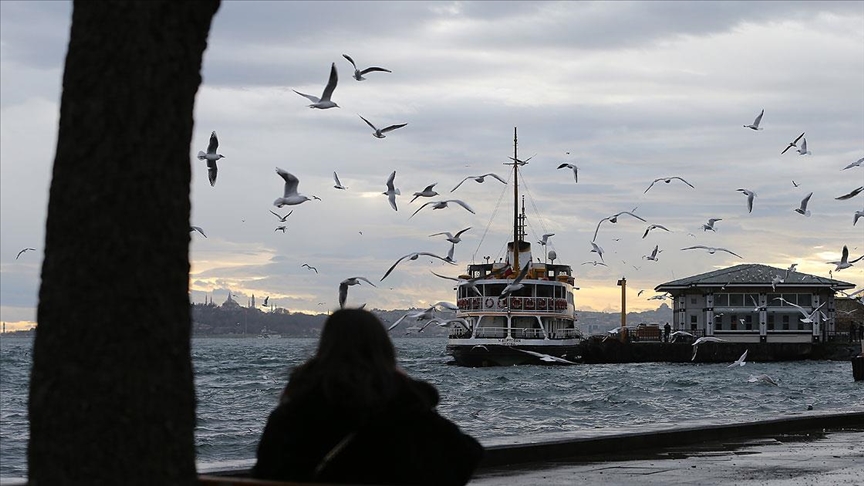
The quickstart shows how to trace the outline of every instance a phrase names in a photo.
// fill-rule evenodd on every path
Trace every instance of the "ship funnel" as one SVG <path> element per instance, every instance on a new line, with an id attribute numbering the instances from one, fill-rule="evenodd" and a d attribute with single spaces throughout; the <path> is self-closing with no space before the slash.
<path id="1" fill-rule="evenodd" d="M 525 241 L 520 241 L 518 244 L 518 261 L 521 268 L 528 262 L 532 260 L 530 243 Z M 510 241 L 507 245 L 508 253 L 508 262 L 512 265 L 516 261 L 514 258 L 514 243 Z"/>

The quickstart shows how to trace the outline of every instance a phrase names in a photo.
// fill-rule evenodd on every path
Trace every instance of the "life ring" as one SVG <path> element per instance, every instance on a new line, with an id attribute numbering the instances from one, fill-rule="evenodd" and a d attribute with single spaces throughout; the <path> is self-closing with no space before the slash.
<path id="1" fill-rule="evenodd" d="M 566 300 L 562 299 L 556 299 L 555 305 L 556 309 L 561 310 L 563 310 L 567 308 L 567 304 Z"/>
<path id="2" fill-rule="evenodd" d="M 545 298 L 538 298 L 537 301 L 537 308 L 540 310 L 546 310 L 547 308 L 547 299 Z"/>
<path id="3" fill-rule="evenodd" d="M 485 301 L 485 308 L 493 308 L 494 306 L 494 300 L 491 298 L 487 298 Z"/>
<path id="4" fill-rule="evenodd" d="M 514 309 L 521 309 L 522 307 L 522 298 L 520 297 L 511 297 L 510 300 L 510 307 Z"/>
<path id="5" fill-rule="evenodd" d="M 524 301 L 524 306 L 526 310 L 534 310 L 535 308 L 535 299 L 531 298 L 526 298 Z"/>

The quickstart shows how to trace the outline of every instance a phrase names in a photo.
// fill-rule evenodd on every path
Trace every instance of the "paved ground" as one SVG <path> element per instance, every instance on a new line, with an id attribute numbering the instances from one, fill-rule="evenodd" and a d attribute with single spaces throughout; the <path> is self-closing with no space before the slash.
<path id="1" fill-rule="evenodd" d="M 821 433 L 778 435 L 764 438 L 708 443 L 703 445 L 664 449 L 644 454 L 623 454 L 603 457 L 589 456 L 578 461 L 534 464 L 515 467 L 486 469 L 470 482 L 470 486 L 493 485 L 574 485 L 578 484 L 631 485 L 729 485 L 744 486 L 767 485 L 773 486 L 810 485 L 818 486 L 851 485 L 864 486 L 864 428 Z"/>

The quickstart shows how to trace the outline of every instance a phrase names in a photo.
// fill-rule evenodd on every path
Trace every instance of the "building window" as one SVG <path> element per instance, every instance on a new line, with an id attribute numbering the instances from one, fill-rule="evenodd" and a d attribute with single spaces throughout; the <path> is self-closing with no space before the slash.
<path id="1" fill-rule="evenodd" d="M 738 326 L 738 324 L 737 315 L 733 314 L 730 317 L 730 329 L 733 330 L 737 330 Z"/>
<path id="2" fill-rule="evenodd" d="M 697 298 L 695 297 L 691 297 L 690 299 L 690 303 L 694 305 L 697 304 Z"/>
<path id="3" fill-rule="evenodd" d="M 717 294 L 716 293 L 714 301 L 715 299 L 714 305 L 718 307 L 727 307 L 729 304 L 729 295 L 727 294 Z"/>
<path id="4" fill-rule="evenodd" d="M 744 304 L 744 294 L 729 294 L 729 307 L 742 307 Z"/>
<path id="5" fill-rule="evenodd" d="M 698 316 L 694 315 L 690 315 L 690 326 L 692 331 L 693 331 L 697 330 L 698 322 Z"/>
<path id="6" fill-rule="evenodd" d="M 767 315 L 767 331 L 771 331 L 775 330 L 775 317 L 773 313 Z"/>
<path id="7" fill-rule="evenodd" d="M 789 315 L 783 315 L 782 318 L 782 329 L 785 330 L 789 330 Z"/>
<path id="8" fill-rule="evenodd" d="M 797 294 L 797 304 L 800 306 L 805 307 L 812 306 L 812 295 L 810 294 Z"/>

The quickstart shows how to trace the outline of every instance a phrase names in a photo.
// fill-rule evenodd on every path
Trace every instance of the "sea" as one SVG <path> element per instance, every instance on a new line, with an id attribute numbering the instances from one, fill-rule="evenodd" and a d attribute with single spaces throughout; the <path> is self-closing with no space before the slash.
<path id="1" fill-rule="evenodd" d="M 754 362 L 730 369 L 726 364 L 686 363 L 652 363 L 472 368 L 454 366 L 445 351 L 446 339 L 394 338 L 399 364 L 409 375 L 433 383 L 442 395 L 438 411 L 483 443 L 512 439 L 559 437 L 589 431 L 605 433 L 680 424 L 707 419 L 724 422 L 748 421 L 823 412 L 864 411 L 864 384 L 854 382 L 849 361 Z M 199 472 L 249 467 L 254 463 L 257 443 L 269 413 L 275 407 L 290 370 L 313 355 L 318 339 L 197 337 L 191 342 L 197 400 L 196 446 Z M 29 375 L 32 362 L 32 337 L 0 337 L 0 483 L 26 479 L 26 453 L 28 434 L 27 409 Z"/>

